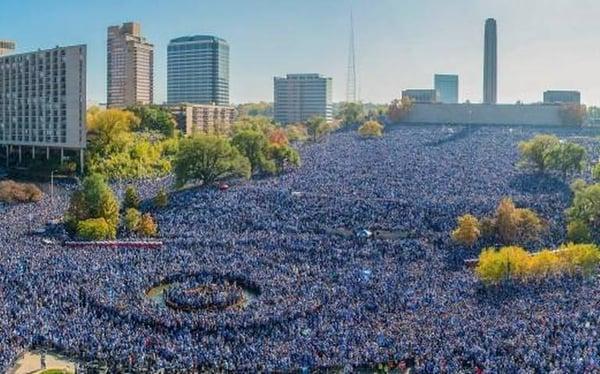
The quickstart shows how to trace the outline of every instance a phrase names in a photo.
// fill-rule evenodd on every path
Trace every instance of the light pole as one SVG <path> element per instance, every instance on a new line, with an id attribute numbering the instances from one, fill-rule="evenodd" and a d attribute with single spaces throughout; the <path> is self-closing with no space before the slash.
<path id="1" fill-rule="evenodd" d="M 51 184 L 50 188 L 51 194 L 51 201 L 53 204 L 54 200 L 54 174 L 56 170 L 52 170 L 51 173 Z"/>

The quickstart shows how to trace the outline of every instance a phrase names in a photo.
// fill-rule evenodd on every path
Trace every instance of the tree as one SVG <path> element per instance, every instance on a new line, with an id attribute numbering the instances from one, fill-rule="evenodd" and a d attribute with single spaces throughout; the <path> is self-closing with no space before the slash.
<path id="1" fill-rule="evenodd" d="M 179 150 L 174 161 L 174 170 L 176 178 L 176 186 L 183 187 L 186 183 L 194 181 L 200 182 L 204 185 L 208 185 L 218 180 L 230 177 L 241 177 L 250 178 L 251 168 L 250 163 L 246 157 L 242 156 L 238 150 L 226 139 L 213 135 L 201 134 L 197 134 L 181 141 Z"/>
<path id="2" fill-rule="evenodd" d="M 284 128 L 278 128 L 271 131 L 271 132 L 268 137 L 268 141 L 270 145 L 282 146 L 286 146 L 290 143 L 289 142 L 288 136 Z"/>
<path id="3" fill-rule="evenodd" d="M 292 166 L 296 167 L 300 166 L 300 156 L 298 152 L 293 148 L 289 146 L 270 145 L 267 151 L 269 159 L 274 162 L 275 168 L 276 173 L 282 173 L 285 169 L 286 166 Z"/>
<path id="4" fill-rule="evenodd" d="M 590 231 L 597 232 L 600 227 L 600 184 L 595 184 L 589 186 L 582 190 L 576 192 L 571 207 L 566 211 L 569 222 L 579 221 L 578 225 L 586 225 Z"/>
<path id="5" fill-rule="evenodd" d="M 164 188 L 160 188 L 153 200 L 155 206 L 159 208 L 163 208 L 167 206 L 168 204 L 168 195 L 165 189 Z"/>
<path id="6" fill-rule="evenodd" d="M 298 124 L 296 125 L 288 125 L 285 129 L 288 138 L 290 142 L 302 142 L 307 140 L 308 138 L 308 131 L 305 125 L 303 124 Z"/>
<path id="7" fill-rule="evenodd" d="M 530 256 L 529 253 L 520 247 L 511 246 L 502 248 L 498 251 L 492 248 L 482 251 L 479 257 L 478 265 L 475 270 L 476 274 L 484 283 L 491 284 L 497 284 L 512 279 L 523 279 L 527 277 L 528 273 Z"/>
<path id="8" fill-rule="evenodd" d="M 104 218 L 91 218 L 78 222 L 77 227 L 77 235 L 81 238 L 85 240 L 97 241 L 100 240 L 114 239 L 116 236 L 116 228 L 111 226 Z"/>
<path id="9" fill-rule="evenodd" d="M 554 147 L 560 144 L 560 140 L 554 135 L 538 135 L 528 141 L 522 142 L 519 145 L 519 150 L 521 155 L 521 159 L 519 165 L 524 168 L 532 168 L 542 173 L 545 172 L 547 165 L 547 152 Z"/>
<path id="10" fill-rule="evenodd" d="M 528 277 L 533 278 L 546 278 L 546 277 L 558 274 L 562 271 L 564 267 L 563 262 L 556 252 L 551 251 L 547 249 L 541 251 L 530 257 L 529 262 Z"/>
<path id="11" fill-rule="evenodd" d="M 127 110 L 135 114 L 135 116 L 139 118 L 139 121 L 134 124 L 133 129 L 135 131 L 156 131 L 169 138 L 173 137 L 175 134 L 176 123 L 171 113 L 168 109 L 155 105 L 136 105 L 138 106 L 129 107 Z"/>
<path id="12" fill-rule="evenodd" d="M 241 155 L 245 156 L 250 162 L 252 174 L 262 173 L 275 174 L 275 164 L 268 158 L 266 153 L 267 149 L 267 137 L 263 133 L 256 130 L 246 129 L 236 133 L 232 140 L 232 144 L 240 151 Z"/>
<path id="13" fill-rule="evenodd" d="M 494 218 L 482 225 L 482 231 L 488 236 L 492 233 L 497 236 L 500 242 L 506 245 L 515 244 L 523 244 L 537 240 L 542 232 L 545 228 L 545 223 L 531 210 L 523 208 L 516 208 L 511 198 L 503 198 L 498 206 Z"/>
<path id="14" fill-rule="evenodd" d="M 143 214 L 139 222 L 137 229 L 138 234 L 143 237 L 153 237 L 157 235 L 157 231 L 158 227 L 153 218 L 150 214 L 146 213 L 147 214 Z"/>
<path id="15" fill-rule="evenodd" d="M 399 100 L 397 99 L 393 100 L 388 107 L 388 116 L 389 120 L 393 123 L 398 123 L 402 121 L 410 112 L 413 106 L 413 103 L 411 99 L 407 97 L 403 97 L 403 98 Z"/>
<path id="16" fill-rule="evenodd" d="M 458 227 L 452 233 L 452 239 L 456 242 L 467 246 L 472 247 L 479 238 L 481 234 L 480 231 L 478 219 L 470 214 L 466 214 L 458 218 Z"/>
<path id="17" fill-rule="evenodd" d="M 371 120 L 364 123 L 358 130 L 359 134 L 364 137 L 381 137 L 383 134 L 383 129 L 384 127 L 379 122 Z"/>
<path id="18" fill-rule="evenodd" d="M 325 118 L 321 117 L 313 117 L 308 120 L 306 124 L 307 132 L 312 141 L 315 142 L 320 139 L 323 135 L 327 134 L 330 130 L 329 124 L 327 123 Z"/>
<path id="19" fill-rule="evenodd" d="M 600 260 L 600 251 L 596 245 L 592 244 L 569 244 L 560 248 L 559 254 L 569 265 L 569 270 L 575 272 L 581 272 L 586 275 L 591 274 L 597 267 Z"/>
<path id="20" fill-rule="evenodd" d="M 592 177 L 595 182 L 600 182 L 600 163 L 597 163 L 593 166 L 592 171 Z"/>
<path id="21" fill-rule="evenodd" d="M 122 151 L 131 140 L 130 130 L 138 125 L 140 121 L 132 112 L 116 109 L 109 109 L 107 110 L 94 110 L 87 115 L 87 125 L 90 151 L 102 155 L 106 155 L 117 152 Z"/>
<path id="22" fill-rule="evenodd" d="M 116 232 L 116 228 L 119 222 L 119 206 L 116 197 L 102 176 L 96 174 L 92 174 L 84 179 L 81 189 L 73 193 L 71 199 L 69 208 L 65 214 L 65 222 L 72 231 L 78 231 L 78 226 L 79 222 L 91 219 L 102 218 L 106 221 L 110 228 Z"/>
<path id="23" fill-rule="evenodd" d="M 576 104 L 572 103 L 573 104 L 566 104 L 562 105 L 559 111 L 559 116 L 560 114 L 562 124 L 566 126 L 581 127 L 584 123 L 587 117 L 587 109 L 585 105 Z"/>
<path id="24" fill-rule="evenodd" d="M 557 144 L 547 150 L 544 159 L 544 163 L 548 169 L 555 170 L 561 172 L 565 178 L 571 172 L 579 172 L 583 169 L 586 152 L 585 148 L 575 143 L 566 142 Z"/>
<path id="25" fill-rule="evenodd" d="M 514 204 L 510 198 L 503 198 L 497 208 L 496 213 L 496 222 L 497 232 L 500 239 L 504 244 L 508 244 L 513 242 L 517 235 L 517 224 L 515 218 L 515 212 L 516 208 Z"/>
<path id="26" fill-rule="evenodd" d="M 138 209 L 139 209 L 140 202 L 140 198 L 137 189 L 133 186 L 128 186 L 125 191 L 125 194 L 124 199 L 122 204 L 122 208 L 123 210 L 127 210 L 131 208 Z"/>
<path id="27" fill-rule="evenodd" d="M 128 208 L 130 209 L 127 209 L 123 219 L 126 230 L 130 232 L 135 232 L 137 229 L 141 219 L 141 214 L 138 210 L 133 208 Z"/>
<path id="28" fill-rule="evenodd" d="M 571 183 L 570 188 L 573 193 L 584 190 L 587 186 L 588 186 L 586 181 L 578 178 Z"/>
<path id="29" fill-rule="evenodd" d="M 572 242 L 577 243 L 589 243 L 592 241 L 591 234 L 589 228 L 587 224 L 579 220 L 574 220 L 569 222 L 567 226 L 567 239 Z"/>
<path id="30" fill-rule="evenodd" d="M 240 117 L 254 117 L 259 116 L 263 117 L 272 118 L 274 113 L 274 108 L 273 103 L 261 102 L 256 103 L 249 103 L 241 104 L 236 107 Z"/>
<path id="31" fill-rule="evenodd" d="M 362 103 L 349 102 L 341 103 L 340 110 L 338 116 L 342 123 L 342 126 L 347 126 L 351 125 L 358 124 L 364 121 L 365 115 L 364 107 Z"/>
<path id="32" fill-rule="evenodd" d="M 232 126 L 232 135 L 235 136 L 239 132 L 246 130 L 255 130 L 267 135 L 276 128 L 273 119 L 261 116 L 257 116 L 255 117 L 240 117 Z"/>

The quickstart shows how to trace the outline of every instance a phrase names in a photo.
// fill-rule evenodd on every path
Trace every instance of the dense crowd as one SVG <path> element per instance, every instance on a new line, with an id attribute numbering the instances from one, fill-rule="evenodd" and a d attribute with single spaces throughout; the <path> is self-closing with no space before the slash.
<path id="1" fill-rule="evenodd" d="M 517 205 L 534 210 L 550 224 L 537 246 L 554 246 L 565 240 L 564 211 L 572 199 L 568 184 L 557 178 L 529 174 L 516 168 L 518 142 L 532 136 L 539 129 L 410 127 L 394 129 L 380 139 L 361 140 L 353 133 L 334 134 L 325 143 L 301 145 L 303 167 L 280 177 L 234 184 L 228 191 L 195 188 L 172 193 L 168 207 L 153 210 L 165 248 L 157 250 L 97 248 L 93 249 L 66 249 L 58 239 L 30 233 L 61 216 L 73 186 L 58 187 L 53 200 L 47 194 L 41 203 L 0 207 L 0 371 L 4 371 L 22 351 L 38 347 L 57 350 L 81 362 L 99 361 L 111 368 L 126 367 L 189 371 L 205 368 L 245 371 L 293 371 L 304 369 L 360 367 L 403 361 L 426 373 L 481 369 L 491 372 L 580 372 L 600 370 L 597 330 L 600 324 L 600 286 L 596 279 L 562 278 L 527 286 L 515 284 L 501 289 L 484 289 L 469 270 L 461 266 L 462 260 L 474 256 L 479 250 L 456 247 L 448 236 L 459 215 L 469 213 L 479 216 L 490 215 L 502 197 L 511 196 Z M 198 274 L 211 274 L 212 280 L 199 283 L 217 285 L 218 303 L 239 293 L 232 284 L 255 291 L 253 300 L 237 308 L 208 308 L 191 312 L 174 309 L 147 296 L 147 291 L 158 284 L 173 283 L 171 296 L 183 303 L 216 302 L 201 298 L 187 300 L 184 292 L 198 285 Z M 596 161 L 597 141 L 584 130 L 556 130 L 557 136 L 583 143 Z M 137 182 L 142 196 L 148 199 L 171 180 Z M 355 235 L 362 230 L 385 233 L 368 238 Z"/>

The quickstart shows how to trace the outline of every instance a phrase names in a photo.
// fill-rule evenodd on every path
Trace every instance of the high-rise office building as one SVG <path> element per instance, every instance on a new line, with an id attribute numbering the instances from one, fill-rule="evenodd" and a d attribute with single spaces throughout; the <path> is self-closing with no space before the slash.
<path id="1" fill-rule="evenodd" d="M 459 79 L 458 75 L 436 74 L 434 77 L 434 85 L 436 93 L 437 99 L 439 102 L 449 104 L 455 104 L 459 102 Z"/>
<path id="2" fill-rule="evenodd" d="M 14 51 L 16 46 L 15 42 L 6 40 L 0 40 L 0 56 L 6 55 L 13 52 Z"/>
<path id="3" fill-rule="evenodd" d="M 333 118 L 332 113 L 332 79 L 318 74 L 289 74 L 285 77 L 274 77 L 274 111 L 275 121 L 282 124 L 298 123 L 307 121 L 310 117 L 321 117 L 325 118 L 327 122 L 331 122 Z"/>
<path id="4" fill-rule="evenodd" d="M 83 150 L 86 144 L 86 45 L 79 45 L 0 57 L 0 145 L 4 145 L 7 164 L 10 154 L 18 153 L 20 163 L 23 150 L 35 158 L 37 150 L 49 157 L 51 150 L 61 150 L 61 160 L 65 150 L 78 151 L 83 162 Z"/>
<path id="5" fill-rule="evenodd" d="M 212 36 L 199 35 L 178 38 L 171 40 L 168 46 L 167 77 L 167 101 L 169 105 L 184 103 L 201 104 L 214 104 L 220 106 L 229 106 L 229 45 L 225 40 Z"/>
<path id="6" fill-rule="evenodd" d="M 483 88 L 483 102 L 487 104 L 497 104 L 497 28 L 496 21 L 490 18 L 486 20 L 485 27 L 484 56 L 484 75 L 483 79 L 484 83 Z"/>
<path id="7" fill-rule="evenodd" d="M 581 94 L 579 91 L 567 90 L 550 90 L 544 92 L 543 96 L 543 100 L 545 104 L 558 104 L 556 103 L 565 104 L 581 104 Z"/>
<path id="8" fill-rule="evenodd" d="M 408 98 L 412 101 L 416 103 L 434 103 L 438 101 L 437 93 L 435 89 L 407 89 L 402 91 L 402 98 Z"/>
<path id="9" fill-rule="evenodd" d="M 119 26 L 112 26 L 108 27 L 107 50 L 107 107 L 124 107 L 139 104 L 151 104 L 153 100 L 153 80 L 154 46 L 141 36 L 141 28 L 139 23 L 129 22 Z"/>

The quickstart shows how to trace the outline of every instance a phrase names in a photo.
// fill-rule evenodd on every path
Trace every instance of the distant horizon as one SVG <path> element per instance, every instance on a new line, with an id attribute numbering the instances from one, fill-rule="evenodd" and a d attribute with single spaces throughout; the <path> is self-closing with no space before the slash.
<path id="1" fill-rule="evenodd" d="M 171 39 L 198 34 L 213 35 L 227 40 L 231 47 L 231 103 L 273 102 L 273 77 L 297 73 L 317 73 L 333 78 L 333 102 L 343 102 L 345 97 L 350 21 L 350 9 L 354 11 L 358 69 L 359 96 L 362 102 L 384 104 L 400 96 L 404 88 L 433 88 L 434 74 L 458 74 L 460 89 L 459 102 L 481 103 L 483 92 L 483 36 L 485 19 L 494 17 L 498 25 L 498 102 L 507 104 L 519 101 L 527 104 L 541 102 L 545 90 L 576 90 L 581 92 L 583 104 L 600 106 L 600 74 L 596 73 L 600 55 L 597 45 L 600 40 L 600 3 L 589 0 L 526 0 L 491 0 L 484 3 L 473 0 L 456 0 L 450 4 L 440 0 L 423 1 L 415 4 L 401 4 L 396 1 L 341 0 L 326 2 L 316 0 L 280 3 L 266 0 L 213 2 L 193 0 L 156 1 L 151 8 L 142 0 L 119 1 L 107 0 L 101 4 L 83 3 L 76 0 L 65 0 L 55 4 L 33 0 L 22 2 L 9 1 L 0 3 L 0 39 L 15 40 L 18 53 L 76 44 L 86 44 L 88 48 L 88 101 L 95 103 L 106 103 L 106 31 L 108 26 L 134 21 L 141 23 L 142 35 L 155 45 L 155 103 L 160 104 L 166 100 L 166 46 Z"/>

